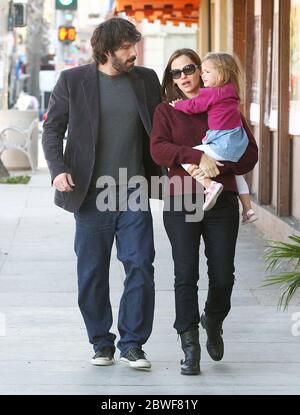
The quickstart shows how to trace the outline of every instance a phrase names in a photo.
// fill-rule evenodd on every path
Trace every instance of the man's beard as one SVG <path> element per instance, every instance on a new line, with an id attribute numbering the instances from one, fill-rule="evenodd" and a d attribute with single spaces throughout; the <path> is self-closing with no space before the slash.
<path id="1" fill-rule="evenodd" d="M 128 66 L 127 63 L 135 63 L 133 62 L 137 59 L 136 58 L 135 56 L 131 58 L 126 61 L 125 62 L 118 58 L 114 55 L 112 55 L 111 62 L 113 68 L 120 72 L 131 72 L 134 67 L 134 65 L 132 65 Z"/>

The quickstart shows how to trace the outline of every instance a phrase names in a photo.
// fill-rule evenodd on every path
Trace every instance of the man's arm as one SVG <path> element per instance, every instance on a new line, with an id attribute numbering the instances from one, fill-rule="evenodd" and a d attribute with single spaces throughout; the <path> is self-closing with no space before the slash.
<path id="1" fill-rule="evenodd" d="M 68 124 L 69 116 L 69 95 L 64 73 L 62 72 L 54 88 L 49 101 L 47 116 L 43 126 L 42 144 L 45 157 L 50 171 L 52 183 L 58 175 L 64 173 L 66 174 L 71 173 L 69 167 L 64 163 L 63 154 L 63 141 Z"/>
<path id="2" fill-rule="evenodd" d="M 155 88 L 156 100 L 156 105 L 158 105 L 161 101 L 162 103 L 161 91 L 161 87 L 159 79 L 155 71 L 153 69 L 154 81 Z"/>

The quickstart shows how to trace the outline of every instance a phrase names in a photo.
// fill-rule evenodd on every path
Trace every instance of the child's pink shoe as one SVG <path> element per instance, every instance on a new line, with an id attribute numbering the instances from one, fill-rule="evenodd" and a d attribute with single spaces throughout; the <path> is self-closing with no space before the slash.
<path id="1" fill-rule="evenodd" d="M 252 223 L 258 219 L 258 218 L 253 209 L 251 209 L 246 212 L 247 213 L 242 213 L 242 217 L 241 224 L 244 225 L 251 223 Z"/>
<path id="2" fill-rule="evenodd" d="M 205 190 L 204 193 L 206 195 L 205 199 L 205 203 L 203 205 L 203 211 L 207 211 L 211 209 L 212 209 L 216 202 L 218 197 L 222 191 L 224 186 L 220 183 L 213 181 L 212 182 L 208 189 Z"/>

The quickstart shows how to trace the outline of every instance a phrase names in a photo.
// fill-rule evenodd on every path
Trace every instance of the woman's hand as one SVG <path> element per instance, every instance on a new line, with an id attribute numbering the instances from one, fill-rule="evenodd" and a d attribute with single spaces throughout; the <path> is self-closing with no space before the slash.
<path id="1" fill-rule="evenodd" d="M 201 171 L 200 170 L 198 165 L 192 164 L 191 164 L 188 169 L 189 170 L 187 170 L 189 174 L 193 177 L 195 177 L 199 175 Z"/>
<path id="2" fill-rule="evenodd" d="M 170 102 L 169 101 L 169 106 L 170 104 L 173 108 L 174 107 L 176 103 L 182 100 L 183 99 L 177 99 L 175 100 L 174 100 Z"/>
<path id="3" fill-rule="evenodd" d="M 204 185 L 204 183 L 203 181 L 207 176 L 204 175 L 198 165 L 192 164 L 191 164 L 187 170 L 190 175 L 195 179 Z"/>
<path id="4" fill-rule="evenodd" d="M 217 166 L 223 166 L 223 164 L 211 157 L 204 153 L 203 154 L 199 164 L 199 168 L 196 174 L 195 170 L 194 172 L 195 176 L 200 174 L 202 176 L 211 178 L 215 177 L 220 174 L 220 172 Z"/>

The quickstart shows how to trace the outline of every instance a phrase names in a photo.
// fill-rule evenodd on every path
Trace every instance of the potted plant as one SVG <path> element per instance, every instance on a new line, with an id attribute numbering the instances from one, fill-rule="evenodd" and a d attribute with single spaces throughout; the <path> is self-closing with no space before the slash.
<path id="1" fill-rule="evenodd" d="M 269 241 L 265 253 L 265 260 L 269 263 L 267 269 L 268 270 L 276 272 L 266 277 L 266 283 L 262 286 L 280 285 L 284 288 L 279 299 L 278 307 L 286 310 L 298 287 L 300 287 L 300 237 L 295 235 L 291 235 L 287 238 L 293 242 Z M 281 271 L 283 267 L 287 269 L 288 265 L 288 270 Z"/>

